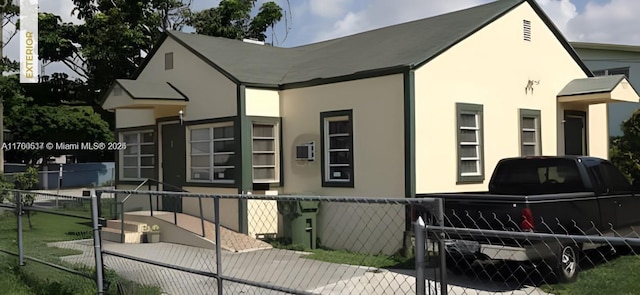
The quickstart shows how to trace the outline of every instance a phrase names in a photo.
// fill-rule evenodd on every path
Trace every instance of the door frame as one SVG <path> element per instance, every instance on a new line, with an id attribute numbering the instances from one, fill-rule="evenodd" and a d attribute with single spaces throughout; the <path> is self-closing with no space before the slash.
<path id="1" fill-rule="evenodd" d="M 566 131 L 566 122 L 567 118 L 578 118 L 582 119 L 583 126 L 582 135 L 582 142 L 583 140 L 582 146 L 583 152 L 582 150 L 583 155 L 588 155 L 589 150 L 588 147 L 588 117 L 586 111 L 565 110 L 563 115 L 563 119 L 564 147 L 564 154 L 566 154 L 566 144 L 567 146 L 566 140 L 567 136 Z"/>

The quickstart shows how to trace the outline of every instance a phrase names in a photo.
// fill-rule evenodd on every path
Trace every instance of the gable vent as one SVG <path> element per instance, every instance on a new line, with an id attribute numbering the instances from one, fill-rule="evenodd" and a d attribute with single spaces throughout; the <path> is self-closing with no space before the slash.
<path id="1" fill-rule="evenodd" d="M 526 41 L 531 41 L 531 22 L 528 20 L 523 20 L 523 39 Z"/>

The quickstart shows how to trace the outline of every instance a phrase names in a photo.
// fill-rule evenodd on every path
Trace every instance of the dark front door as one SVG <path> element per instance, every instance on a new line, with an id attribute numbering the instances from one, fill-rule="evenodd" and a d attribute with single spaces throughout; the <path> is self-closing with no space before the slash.
<path id="1" fill-rule="evenodd" d="M 173 124 L 167 124 L 161 125 L 162 151 L 161 166 L 162 164 L 162 185 L 161 189 L 165 191 L 181 191 L 185 180 L 186 160 L 185 128 L 180 124 L 177 123 Z M 162 201 L 162 207 L 163 211 L 173 211 L 182 212 L 182 207 L 181 198 L 176 196 L 163 196 Z"/>
<path id="2" fill-rule="evenodd" d="M 564 131 L 565 153 L 567 155 L 587 155 L 587 147 L 586 143 L 587 139 L 586 118 L 586 112 L 566 111 L 564 117 Z"/>

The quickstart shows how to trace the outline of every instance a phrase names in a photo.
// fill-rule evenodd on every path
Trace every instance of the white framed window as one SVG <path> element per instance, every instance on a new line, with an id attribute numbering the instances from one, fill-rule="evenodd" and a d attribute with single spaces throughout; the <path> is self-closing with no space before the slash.
<path id="1" fill-rule="evenodd" d="M 482 130 L 483 122 L 483 109 L 482 105 L 478 105 L 458 103 L 456 106 L 457 128 L 458 172 L 458 182 L 478 182 L 484 180 L 483 153 L 483 134 Z"/>
<path id="2" fill-rule="evenodd" d="M 253 183 L 272 183 L 279 182 L 279 176 L 278 137 L 278 125 L 274 123 L 268 123 L 254 122 L 252 128 L 252 157 Z"/>
<path id="3" fill-rule="evenodd" d="M 630 67 L 622 67 L 620 68 L 614 68 L 598 70 L 593 71 L 594 76 L 600 76 L 615 75 L 624 74 L 628 80 L 630 73 Z"/>
<path id="4" fill-rule="evenodd" d="M 154 134 L 153 130 L 145 130 L 143 131 L 138 131 L 124 132 L 120 133 L 120 140 L 126 144 L 126 148 L 120 153 L 121 157 L 120 179 L 125 180 L 137 180 L 151 178 L 155 178 L 155 161 L 156 147 L 154 139 Z"/>
<path id="5" fill-rule="evenodd" d="M 187 157 L 188 181 L 197 182 L 232 183 L 235 181 L 235 163 L 236 159 L 234 133 L 234 127 L 232 122 L 225 122 L 216 124 L 198 125 L 190 126 L 187 131 L 189 156 Z"/>
<path id="6" fill-rule="evenodd" d="M 521 156 L 537 156 L 541 155 L 541 134 L 540 111 L 536 110 L 532 110 L 520 109 L 520 144 Z"/>
<path id="7" fill-rule="evenodd" d="M 323 173 L 323 186 L 343 186 L 354 187 L 353 137 L 352 110 L 347 111 L 341 111 L 321 113 L 323 141 L 323 163 L 322 167 Z"/>

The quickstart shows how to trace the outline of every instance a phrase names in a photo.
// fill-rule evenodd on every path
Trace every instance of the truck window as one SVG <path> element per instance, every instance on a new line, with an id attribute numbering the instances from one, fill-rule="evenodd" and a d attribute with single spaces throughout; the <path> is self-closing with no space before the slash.
<path id="1" fill-rule="evenodd" d="M 613 194 L 631 192 L 631 186 L 624 175 L 614 166 L 608 162 L 602 162 L 599 167 L 600 167 L 600 180 L 604 181 L 604 185 L 609 189 L 609 193 Z"/>
<path id="2" fill-rule="evenodd" d="M 533 160 L 529 159 L 513 159 L 501 162 L 497 168 L 489 188 L 491 192 L 501 194 L 527 194 L 532 195 L 539 194 L 560 193 L 585 191 L 584 184 L 576 163 L 573 159 L 542 158 Z"/>

